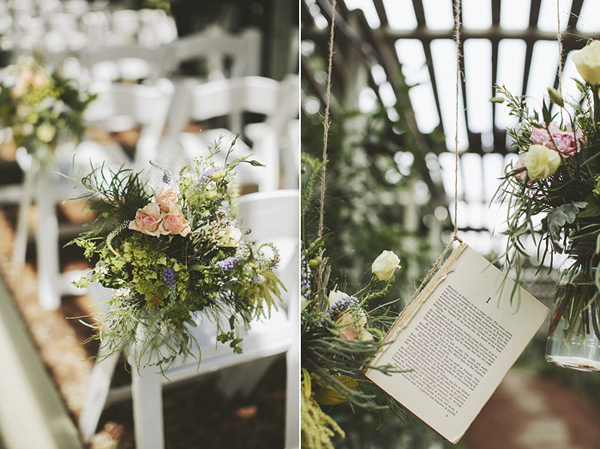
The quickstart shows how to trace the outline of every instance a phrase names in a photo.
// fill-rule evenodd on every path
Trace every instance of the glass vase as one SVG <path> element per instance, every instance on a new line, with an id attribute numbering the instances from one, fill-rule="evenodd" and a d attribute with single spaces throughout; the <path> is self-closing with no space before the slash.
<path id="1" fill-rule="evenodd" d="M 600 293 L 595 281 L 596 271 L 600 257 L 594 253 L 595 245 L 581 243 L 568 252 L 568 256 L 559 269 L 558 277 L 556 285 L 545 358 L 550 363 L 566 368 L 590 372 L 600 372 L 600 346 L 599 299 Z"/>

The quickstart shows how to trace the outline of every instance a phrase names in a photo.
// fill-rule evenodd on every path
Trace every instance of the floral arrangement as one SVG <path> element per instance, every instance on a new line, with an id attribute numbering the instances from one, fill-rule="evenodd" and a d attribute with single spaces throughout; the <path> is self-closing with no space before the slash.
<path id="1" fill-rule="evenodd" d="M 83 90 L 75 80 L 66 78 L 60 69 L 52 70 L 39 59 L 31 56 L 23 56 L 18 59 L 17 64 L 5 67 L 0 74 L 0 126 L 12 129 L 12 136 L 17 147 L 25 147 L 29 153 L 36 155 L 42 150 L 48 149 L 51 155 L 59 142 L 71 138 L 80 141 L 86 129 L 83 113 L 96 96 Z"/>
<path id="2" fill-rule="evenodd" d="M 600 81 L 600 41 L 593 41 L 571 58 L 584 81 L 574 80 L 581 97 L 567 100 L 555 89 L 548 89 L 549 103 L 543 100 L 541 112 L 530 109 L 525 98 L 512 96 L 504 87 L 496 86 L 499 93 L 507 102 L 511 112 L 520 122 L 516 128 L 507 130 L 519 152 L 518 160 L 506 168 L 506 173 L 498 193 L 508 206 L 506 266 L 515 269 L 518 281 L 523 257 L 529 257 L 523 239 L 531 237 L 536 244 L 541 267 L 544 262 L 551 262 L 556 254 L 566 253 L 570 261 L 557 285 L 554 308 L 550 329 L 551 336 L 562 321 L 565 335 L 577 335 L 582 338 L 591 332 L 600 337 L 597 317 L 600 305 L 600 273 L 597 269 L 600 259 L 600 142 L 600 103 L 598 92 Z"/>
<path id="3" fill-rule="evenodd" d="M 91 191 L 85 195 L 90 211 L 98 215 L 93 229 L 83 234 L 72 242 L 84 249 L 86 259 L 96 261 L 91 278 L 85 276 L 76 284 L 84 288 L 92 281 L 114 290 L 97 328 L 98 337 L 110 353 L 126 348 L 138 364 L 150 362 L 164 368 L 177 356 L 186 357 L 191 354 L 195 342 L 189 326 L 197 326 L 196 314 L 217 322 L 217 341 L 230 344 L 236 354 L 241 352 L 241 340 L 235 331 L 236 325 L 242 323 L 246 325 L 254 318 L 267 315 L 280 295 L 281 283 L 272 270 L 278 265 L 278 253 L 273 245 L 267 244 L 256 247 L 241 240 L 243 232 L 236 220 L 236 201 L 238 191 L 233 170 L 241 163 L 259 164 L 254 161 L 238 159 L 228 163 L 230 148 L 223 166 L 216 166 L 213 159 L 219 149 L 217 144 L 206 158 L 197 158 L 193 164 L 183 167 L 176 180 L 164 169 L 163 185 L 153 191 L 142 180 L 141 173 L 122 168 L 115 172 L 99 167 L 81 181 Z M 272 249 L 262 251 L 266 245 Z"/>
<path id="4" fill-rule="evenodd" d="M 385 306 L 371 308 L 374 299 L 384 296 L 394 279 L 394 271 L 400 267 L 400 258 L 391 251 L 383 251 L 372 264 L 370 278 L 366 285 L 356 293 L 348 294 L 339 290 L 337 285 L 330 280 L 332 268 L 324 254 L 324 246 L 328 236 L 318 237 L 311 241 L 304 234 L 302 242 L 301 283 L 301 365 L 302 369 L 301 420 L 302 447 L 306 449 L 333 448 L 331 440 L 336 434 L 344 436 L 344 431 L 332 418 L 323 411 L 322 407 L 347 403 L 356 410 L 361 408 L 382 411 L 391 411 L 399 415 L 399 405 L 362 374 L 371 359 L 384 344 L 383 337 L 394 319 L 388 316 Z M 304 161 L 313 167 L 304 187 L 303 202 L 303 230 L 307 227 L 305 219 L 315 180 L 323 165 L 303 154 Z M 373 367 L 386 372 L 394 372 L 395 368 L 389 366 Z"/>

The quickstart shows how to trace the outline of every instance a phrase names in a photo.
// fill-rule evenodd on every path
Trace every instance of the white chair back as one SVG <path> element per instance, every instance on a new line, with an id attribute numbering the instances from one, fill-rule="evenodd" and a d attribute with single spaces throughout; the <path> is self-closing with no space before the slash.
<path id="1" fill-rule="evenodd" d="M 166 75 L 165 70 L 167 60 L 168 50 L 165 46 L 153 47 L 145 47 L 135 43 L 128 43 L 123 45 L 103 47 L 86 47 L 76 53 L 81 62 L 82 66 L 88 70 L 92 79 L 99 81 L 108 81 L 129 80 L 133 81 L 142 80 L 154 81 Z"/>
<path id="2" fill-rule="evenodd" d="M 181 64 L 197 60 L 204 60 L 207 64 L 207 80 L 211 80 L 256 75 L 260 74 L 261 52 L 261 33 L 255 29 L 248 29 L 236 35 L 217 27 L 212 27 L 204 31 L 188 36 L 181 37 L 168 44 L 170 57 L 170 67 L 175 71 Z"/>
<path id="3" fill-rule="evenodd" d="M 139 127 L 139 138 L 135 146 L 135 152 L 132 164 L 138 168 L 147 168 L 148 160 L 155 160 L 159 143 L 164 130 L 169 109 L 174 90 L 172 82 L 166 79 L 161 79 L 152 85 L 144 85 L 125 83 L 97 83 L 90 89 L 98 94 L 97 98 L 85 112 L 85 118 L 91 126 L 100 127 L 107 133 L 132 129 Z M 106 154 L 85 154 L 93 160 L 102 161 L 114 161 L 114 165 L 127 163 L 128 159 L 121 153 L 112 157 Z M 85 146 L 85 142 L 79 146 Z"/>
<path id="4" fill-rule="evenodd" d="M 298 116 L 299 101 L 298 76 L 290 76 L 281 82 L 262 77 L 247 77 L 221 80 L 199 84 L 189 84 L 184 88 L 180 88 L 174 99 L 169 118 L 169 129 L 182 148 L 188 160 L 203 152 L 219 138 L 223 137 L 222 147 L 226 148 L 237 134 L 243 138 L 236 143 L 237 156 L 251 156 L 267 166 L 266 171 L 241 166 L 238 172 L 241 182 L 257 184 L 260 191 L 279 189 L 281 172 L 280 161 L 280 141 L 287 133 L 287 124 Z M 193 135 L 184 132 L 186 126 L 193 121 L 202 122 L 217 118 L 224 118 L 226 122 L 233 117 L 238 117 L 243 113 L 253 113 L 263 116 L 263 120 L 244 127 L 230 123 L 226 128 L 219 128 Z"/>

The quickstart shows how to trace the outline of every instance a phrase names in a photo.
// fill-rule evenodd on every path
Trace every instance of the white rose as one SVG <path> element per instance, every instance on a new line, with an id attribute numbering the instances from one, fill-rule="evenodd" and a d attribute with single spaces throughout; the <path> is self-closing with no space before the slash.
<path id="1" fill-rule="evenodd" d="M 593 86 L 600 84 L 600 41 L 594 40 L 588 45 L 573 55 L 572 59 L 578 71 L 586 82 L 587 82 Z"/>
<path id="2" fill-rule="evenodd" d="M 542 145 L 532 145 L 524 156 L 524 164 L 530 179 L 534 180 L 547 178 L 556 171 L 561 162 L 561 158 L 559 153 Z"/>
<path id="3" fill-rule="evenodd" d="M 217 237 L 221 246 L 226 247 L 236 247 L 239 243 L 242 237 L 242 233 L 240 229 L 234 226 L 228 226 L 218 232 Z"/>
<path id="4" fill-rule="evenodd" d="M 371 268 L 373 273 L 377 278 L 379 280 L 384 281 L 388 281 L 392 276 L 396 268 L 400 267 L 399 263 L 400 261 L 399 257 L 391 251 L 386 250 L 381 253 L 374 261 Z"/>

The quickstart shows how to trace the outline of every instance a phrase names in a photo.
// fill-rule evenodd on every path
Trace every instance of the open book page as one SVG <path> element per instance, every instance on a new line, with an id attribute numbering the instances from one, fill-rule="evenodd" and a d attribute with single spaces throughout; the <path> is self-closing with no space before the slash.
<path id="1" fill-rule="evenodd" d="M 427 286 L 402 313 L 386 337 L 390 341 L 371 363 L 371 366 L 392 365 L 408 372 L 386 375 L 375 369 L 365 371 L 366 376 L 449 441 L 455 443 L 460 439 L 544 321 L 550 310 L 521 288 L 511 302 L 511 294 L 514 282 L 467 245 L 461 244 L 451 255 Z"/>

